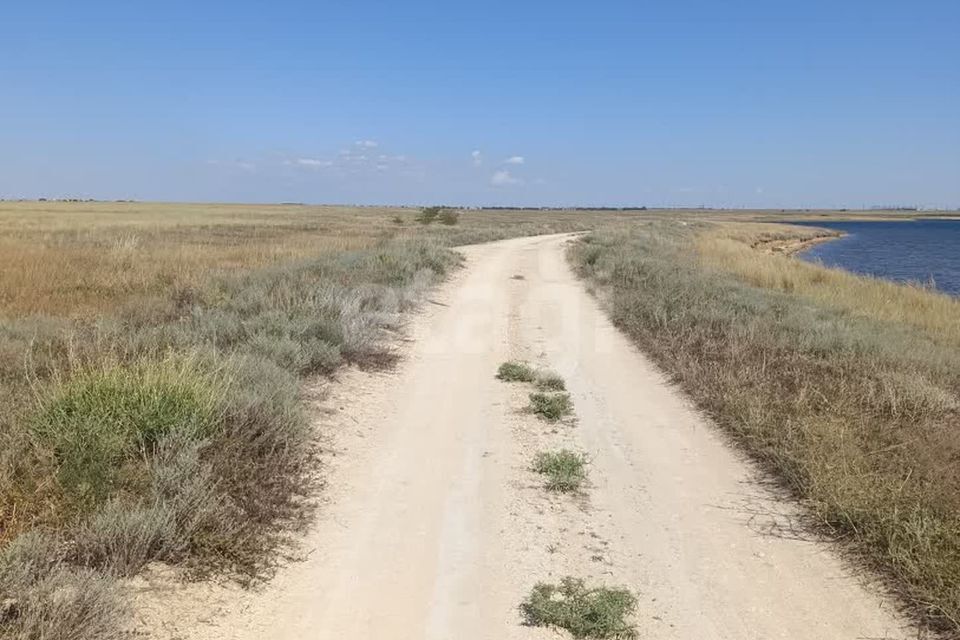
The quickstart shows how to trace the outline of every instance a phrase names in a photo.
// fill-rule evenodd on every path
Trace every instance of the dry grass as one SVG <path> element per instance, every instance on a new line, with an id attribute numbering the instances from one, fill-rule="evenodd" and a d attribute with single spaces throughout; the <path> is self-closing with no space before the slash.
<path id="1" fill-rule="evenodd" d="M 93 315 L 174 290 L 191 290 L 217 276 L 239 269 L 254 269 L 327 253 L 369 248 L 385 235 L 388 224 L 386 211 L 361 212 L 355 209 L 284 207 L 279 206 L 171 205 L 119 203 L 0 203 L 0 306 L 8 316 L 37 313 L 67 315 Z"/>
<path id="2" fill-rule="evenodd" d="M 219 276 L 325 255 L 373 248 L 387 239 L 430 238 L 445 246 L 537 233 L 592 229 L 600 215 L 605 220 L 623 219 L 636 214 L 611 212 L 595 215 L 573 212 L 500 211 L 494 212 L 468 211 L 458 215 L 453 210 L 439 218 L 444 224 L 424 226 L 417 223 L 420 209 L 392 207 L 340 207 L 336 206 L 116 203 L 0 202 L 0 308 L 6 317 L 31 314 L 92 315 L 134 305 L 174 291 L 188 292 Z"/>
<path id="3" fill-rule="evenodd" d="M 817 304 L 841 310 L 866 318 L 916 327 L 949 344 L 960 345 L 960 300 L 922 286 L 908 286 L 879 279 L 860 276 L 841 270 L 827 269 L 783 256 L 769 256 L 750 249 L 759 244 L 817 237 L 818 230 L 775 225 L 749 224 L 728 224 L 701 234 L 696 241 L 697 251 L 707 266 L 731 273 L 755 286 L 799 295 L 809 299 Z"/>
<path id="4" fill-rule="evenodd" d="M 563 231 L 583 231 L 616 221 L 665 219 L 692 213 L 681 211 L 466 211 L 459 215 L 456 230 L 430 225 L 430 229 L 419 228 L 420 209 L 392 207 L 127 203 L 0 202 L 0 308 L 6 317 L 30 314 L 93 315 L 178 290 L 187 292 L 216 276 L 330 253 L 371 248 L 388 237 L 433 237 L 448 245 L 475 242 L 510 236 Z M 744 219 L 774 216 L 811 217 L 810 212 L 779 213 L 759 211 L 729 212 L 695 212 L 702 219 L 725 217 Z"/>
<path id="5" fill-rule="evenodd" d="M 801 499 L 819 525 L 847 543 L 854 554 L 886 575 L 920 617 L 949 636 L 960 638 L 960 351 L 957 303 L 940 295 L 914 288 L 856 277 L 754 249 L 757 227 L 732 227 L 691 222 L 685 225 L 670 223 L 594 234 L 572 249 L 570 257 L 581 275 L 591 281 L 608 305 L 612 318 L 722 427 Z"/>
<path id="6" fill-rule="evenodd" d="M 417 224 L 419 209 L 116 203 L 0 203 L 0 617 L 0 638 L 113 638 L 122 613 L 111 577 L 134 573 L 149 560 L 184 563 L 200 571 L 216 569 L 253 578 L 268 570 L 271 552 L 308 512 L 313 487 L 312 440 L 299 394 L 304 377 L 331 373 L 345 362 L 378 367 L 390 362 L 390 349 L 383 337 L 459 259 L 447 247 L 520 235 L 585 230 L 620 222 L 673 216 L 665 212 L 463 211 L 453 224 Z M 917 387 L 912 379 L 893 376 L 878 378 L 872 393 L 900 416 L 920 405 L 900 402 L 899 389 L 912 384 L 927 404 L 943 401 L 937 382 Z M 102 414 L 124 429 L 103 429 Z"/>

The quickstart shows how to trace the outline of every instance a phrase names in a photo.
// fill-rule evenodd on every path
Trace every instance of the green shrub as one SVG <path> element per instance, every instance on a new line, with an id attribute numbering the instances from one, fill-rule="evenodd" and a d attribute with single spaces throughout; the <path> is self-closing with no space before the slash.
<path id="1" fill-rule="evenodd" d="M 38 439 L 53 451 L 57 464 L 56 478 L 60 487 L 76 501 L 88 505 L 98 503 L 122 490 L 124 486 L 138 482 L 143 461 L 151 455 L 164 437 L 173 434 L 199 440 L 210 436 L 217 427 L 227 383 L 223 376 L 203 371 L 195 358 L 170 358 L 161 360 L 143 360 L 127 366 L 120 365 L 84 371 L 53 387 L 42 396 L 29 425 Z"/>
<path id="2" fill-rule="evenodd" d="M 439 214 L 438 218 L 440 223 L 449 226 L 458 225 L 460 218 L 460 213 L 452 209 L 444 208 Z"/>
<path id="3" fill-rule="evenodd" d="M 443 208 L 438 206 L 423 207 L 417 217 L 417 221 L 424 225 L 428 225 L 431 224 L 437 220 Z"/>
<path id="4" fill-rule="evenodd" d="M 537 373 L 535 382 L 538 389 L 542 391 L 566 391 L 565 380 L 557 373 L 549 371 L 541 371 Z"/>
<path id="5" fill-rule="evenodd" d="M 516 361 L 509 361 L 501 364 L 496 377 L 502 381 L 513 382 L 533 382 L 536 377 L 536 372 L 532 367 L 525 363 Z"/>
<path id="6" fill-rule="evenodd" d="M 573 409 L 571 398 L 568 393 L 550 393 L 536 392 L 530 394 L 528 410 L 537 415 L 550 422 L 555 422 L 571 414 Z"/>
<path id="7" fill-rule="evenodd" d="M 526 625 L 541 627 L 553 627 L 568 630 L 575 638 L 618 639 L 636 638 L 636 630 L 627 618 L 635 612 L 637 602 L 635 596 L 626 589 L 614 589 L 603 587 L 587 587 L 583 580 L 567 577 L 558 585 L 538 583 L 527 599 L 519 606 Z"/>
<path id="8" fill-rule="evenodd" d="M 553 452 L 541 452 L 536 455 L 533 465 L 533 470 L 538 473 L 547 476 L 546 488 L 551 491 L 564 492 L 562 493 L 577 491 L 586 478 L 585 466 L 587 462 L 586 455 L 565 449 Z"/>

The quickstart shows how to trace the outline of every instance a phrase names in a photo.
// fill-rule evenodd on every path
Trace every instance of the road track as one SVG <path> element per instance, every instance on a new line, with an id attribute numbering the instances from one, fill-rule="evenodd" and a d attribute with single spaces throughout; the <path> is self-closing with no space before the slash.
<path id="1" fill-rule="evenodd" d="M 565 262 L 564 248 L 570 236 L 540 236 L 464 248 L 466 267 L 441 287 L 407 329 L 401 364 L 392 372 L 349 371 L 329 391 L 317 423 L 330 437 L 325 473 L 326 501 L 305 543 L 306 559 L 283 568 L 267 586 L 250 592 L 196 584 L 156 600 L 147 582 L 141 619 L 160 637 L 199 639 L 297 639 L 493 640 L 563 637 L 559 632 L 522 626 L 517 606 L 535 582 L 572 575 L 633 590 L 640 600 L 636 620 L 640 638 L 697 640 L 906 638 L 910 634 L 889 603 L 850 573 L 829 546 L 795 527 L 796 507 L 776 497 L 758 474 L 610 323 Z M 528 389 L 493 378 L 499 363 L 509 359 L 524 359 L 564 375 L 576 409 L 575 424 L 550 426 L 523 412 Z M 536 450 L 573 447 L 588 453 L 590 486 L 583 498 L 547 494 L 529 467 Z"/>

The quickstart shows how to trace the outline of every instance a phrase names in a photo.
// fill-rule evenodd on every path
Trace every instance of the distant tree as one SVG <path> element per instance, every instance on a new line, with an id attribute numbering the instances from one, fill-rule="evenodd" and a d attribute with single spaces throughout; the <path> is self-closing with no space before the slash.
<path id="1" fill-rule="evenodd" d="M 428 225 L 436 221 L 444 208 L 439 206 L 423 207 L 417 217 L 417 221 L 424 225 Z"/>
<path id="2" fill-rule="evenodd" d="M 442 208 L 438 216 L 440 222 L 445 225 L 452 226 L 458 224 L 460 217 L 460 212 L 447 208 Z"/>

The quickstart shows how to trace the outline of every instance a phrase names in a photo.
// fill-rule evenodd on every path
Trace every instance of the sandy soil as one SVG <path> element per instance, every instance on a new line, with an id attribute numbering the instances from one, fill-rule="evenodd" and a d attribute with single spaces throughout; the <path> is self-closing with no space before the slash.
<path id="1" fill-rule="evenodd" d="M 141 627 L 157 638 L 218 639 L 504 639 L 562 637 L 556 632 L 522 626 L 517 606 L 535 582 L 573 575 L 635 590 L 640 603 L 636 619 L 641 638 L 704 640 L 905 638 L 911 635 L 888 603 L 871 587 L 852 577 L 830 548 L 794 526 L 795 508 L 779 499 L 609 322 L 566 265 L 562 250 L 569 237 L 547 236 L 512 240 L 464 249 L 468 267 L 443 286 L 409 328 L 402 364 L 391 373 L 348 372 L 321 403 L 318 424 L 331 440 L 326 460 L 327 500 L 304 546 L 305 559 L 288 565 L 267 585 L 247 592 L 231 585 L 172 585 L 162 574 L 149 574 L 136 582 Z M 529 389 L 493 378 L 499 363 L 516 357 L 555 369 L 565 377 L 578 414 L 574 424 L 550 426 L 522 412 Z M 578 448 L 590 454 L 590 487 L 583 498 L 547 494 L 528 466 L 535 451 L 561 446 Z"/>

